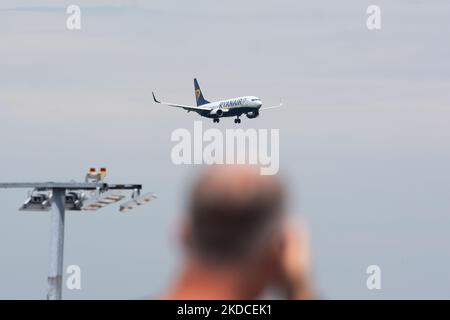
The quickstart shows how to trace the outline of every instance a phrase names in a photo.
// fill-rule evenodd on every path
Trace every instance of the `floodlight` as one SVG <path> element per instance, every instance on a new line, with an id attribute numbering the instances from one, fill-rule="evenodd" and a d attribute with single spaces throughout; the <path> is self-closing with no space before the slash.
<path id="1" fill-rule="evenodd" d="M 141 196 L 137 196 L 132 200 L 124 203 L 120 205 L 120 207 L 119 211 L 122 212 L 126 212 L 140 206 L 145 204 L 158 197 L 153 193 L 148 193 Z"/>
<path id="2" fill-rule="evenodd" d="M 65 196 L 65 201 L 64 205 L 66 210 L 77 211 L 81 210 L 83 205 L 82 201 L 84 200 L 84 193 L 70 192 L 68 192 Z"/>
<path id="3" fill-rule="evenodd" d="M 51 195 L 47 193 L 32 193 L 30 196 L 19 209 L 21 211 L 49 211 L 51 207 Z"/>
<path id="4" fill-rule="evenodd" d="M 100 195 L 89 200 L 84 202 L 82 209 L 83 210 L 97 210 L 106 206 L 117 202 L 123 199 L 125 196 L 117 192 L 109 191 L 105 192 L 100 194 Z"/>

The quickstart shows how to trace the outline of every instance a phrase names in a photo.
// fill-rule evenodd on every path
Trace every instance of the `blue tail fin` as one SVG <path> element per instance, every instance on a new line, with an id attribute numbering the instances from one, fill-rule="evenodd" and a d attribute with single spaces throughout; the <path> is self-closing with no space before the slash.
<path id="1" fill-rule="evenodd" d="M 200 106 L 209 103 L 203 96 L 202 92 L 199 86 L 198 82 L 196 78 L 194 78 L 194 82 L 195 94 L 197 106 Z"/>

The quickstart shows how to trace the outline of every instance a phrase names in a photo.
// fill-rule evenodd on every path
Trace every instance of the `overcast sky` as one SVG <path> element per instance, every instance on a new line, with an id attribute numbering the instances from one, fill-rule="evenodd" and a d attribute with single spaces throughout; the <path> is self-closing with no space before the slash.
<path id="1" fill-rule="evenodd" d="M 93 213 L 68 213 L 66 229 L 65 265 L 78 264 L 82 270 L 82 291 L 63 291 L 67 299 L 156 297 L 168 284 L 181 258 L 176 236 L 177 222 L 183 213 L 187 190 L 198 166 L 176 166 L 170 161 L 171 134 L 177 127 L 192 130 L 196 115 L 154 105 L 150 91 L 155 90 L 163 99 L 184 104 L 194 104 L 193 77 L 197 77 L 207 100 L 255 94 L 268 106 L 283 102 L 285 109 L 269 111 L 253 121 L 243 117 L 242 128 L 280 128 L 281 171 L 291 186 L 291 212 L 304 214 L 311 231 L 317 285 L 325 298 L 450 298 L 450 169 L 450 3 L 445 0 L 350 1 L 150 1 L 4 1 L 0 5 L 0 181 L 82 180 L 89 166 L 106 166 L 109 170 L 108 182 L 143 183 L 146 190 L 156 192 L 160 199 L 127 215 L 119 213 L 116 206 Z M 0 195 L 0 298 L 44 298 L 46 294 L 50 214 L 17 212 L 26 195 L 26 191 L 1 190 Z M 69 3 L 82 6 L 82 30 L 67 31 L 65 10 Z M 366 27 L 366 8 L 377 3 L 382 9 L 382 30 L 370 32 Z M 366 287 L 366 268 L 375 263 L 382 269 L 382 290 L 370 292 Z M 235 128 L 232 119 L 226 119 L 218 125 L 204 118 L 203 127 Z"/>

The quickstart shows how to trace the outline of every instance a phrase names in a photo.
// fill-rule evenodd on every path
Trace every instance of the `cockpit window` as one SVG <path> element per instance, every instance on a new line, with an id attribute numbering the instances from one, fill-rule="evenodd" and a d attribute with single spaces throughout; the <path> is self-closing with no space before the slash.
<path id="1" fill-rule="evenodd" d="M 251 101 L 261 101 L 261 99 L 251 99 Z"/>

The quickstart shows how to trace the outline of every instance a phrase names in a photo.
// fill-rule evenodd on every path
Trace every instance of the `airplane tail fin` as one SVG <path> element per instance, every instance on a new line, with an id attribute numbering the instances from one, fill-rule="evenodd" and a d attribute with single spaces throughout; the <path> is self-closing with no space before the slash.
<path id="1" fill-rule="evenodd" d="M 209 101 L 208 101 L 204 98 L 201 90 L 200 87 L 196 78 L 194 78 L 194 82 L 195 94 L 197 106 L 200 106 L 209 103 Z"/>

